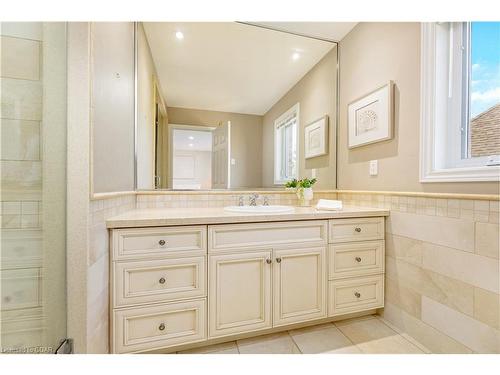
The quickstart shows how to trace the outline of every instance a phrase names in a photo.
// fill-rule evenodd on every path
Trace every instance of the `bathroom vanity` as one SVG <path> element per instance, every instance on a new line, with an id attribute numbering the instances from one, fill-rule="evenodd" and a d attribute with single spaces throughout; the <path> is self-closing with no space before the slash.
<path id="1" fill-rule="evenodd" d="M 390 211 L 384 209 L 348 208 L 338 212 L 317 211 L 313 208 L 296 208 L 292 213 L 270 214 L 245 214 L 225 211 L 221 208 L 137 209 L 107 220 L 110 233 L 110 345 L 112 353 L 128 353 L 158 350 L 169 352 L 190 346 L 220 342 L 344 318 L 356 314 L 369 313 L 384 306 L 384 220 Z"/>

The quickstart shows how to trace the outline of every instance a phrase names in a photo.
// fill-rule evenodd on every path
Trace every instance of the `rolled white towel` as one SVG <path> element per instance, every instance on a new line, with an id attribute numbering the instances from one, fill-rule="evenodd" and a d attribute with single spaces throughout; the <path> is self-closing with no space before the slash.
<path id="1" fill-rule="evenodd" d="M 338 210 L 342 210 L 342 201 L 336 200 L 334 200 L 320 199 L 316 205 L 316 209 L 321 210 L 330 210 L 334 211 Z"/>

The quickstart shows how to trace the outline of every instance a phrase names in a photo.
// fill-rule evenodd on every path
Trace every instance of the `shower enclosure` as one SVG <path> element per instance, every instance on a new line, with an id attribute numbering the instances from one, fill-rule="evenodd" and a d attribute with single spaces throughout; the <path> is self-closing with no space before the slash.
<path id="1" fill-rule="evenodd" d="M 63 353 L 72 350 L 66 338 L 66 161 L 67 57 L 66 24 L 51 22 L 2 22 L 0 26 L 1 43 L 0 88 L 1 183 L 0 187 L 1 213 L 1 239 L 0 276 L 1 289 L 0 310 L 0 348 L 3 353 Z"/>

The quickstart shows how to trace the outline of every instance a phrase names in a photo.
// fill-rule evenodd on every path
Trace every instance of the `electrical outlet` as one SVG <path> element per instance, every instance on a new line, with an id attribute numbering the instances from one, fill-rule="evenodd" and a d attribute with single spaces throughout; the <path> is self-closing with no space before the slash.
<path id="1" fill-rule="evenodd" d="M 371 160 L 369 164 L 369 175 L 372 176 L 377 176 L 378 174 L 378 160 Z"/>

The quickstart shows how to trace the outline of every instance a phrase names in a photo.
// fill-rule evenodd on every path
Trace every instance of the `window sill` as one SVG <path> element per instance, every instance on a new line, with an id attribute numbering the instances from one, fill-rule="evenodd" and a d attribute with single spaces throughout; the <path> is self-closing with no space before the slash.
<path id="1" fill-rule="evenodd" d="M 482 167 L 475 167 L 457 168 L 443 169 L 428 171 L 424 171 L 421 175 L 420 182 L 424 183 L 443 182 L 473 182 L 488 181 L 499 182 L 500 178 L 500 166 L 484 166 Z"/>

